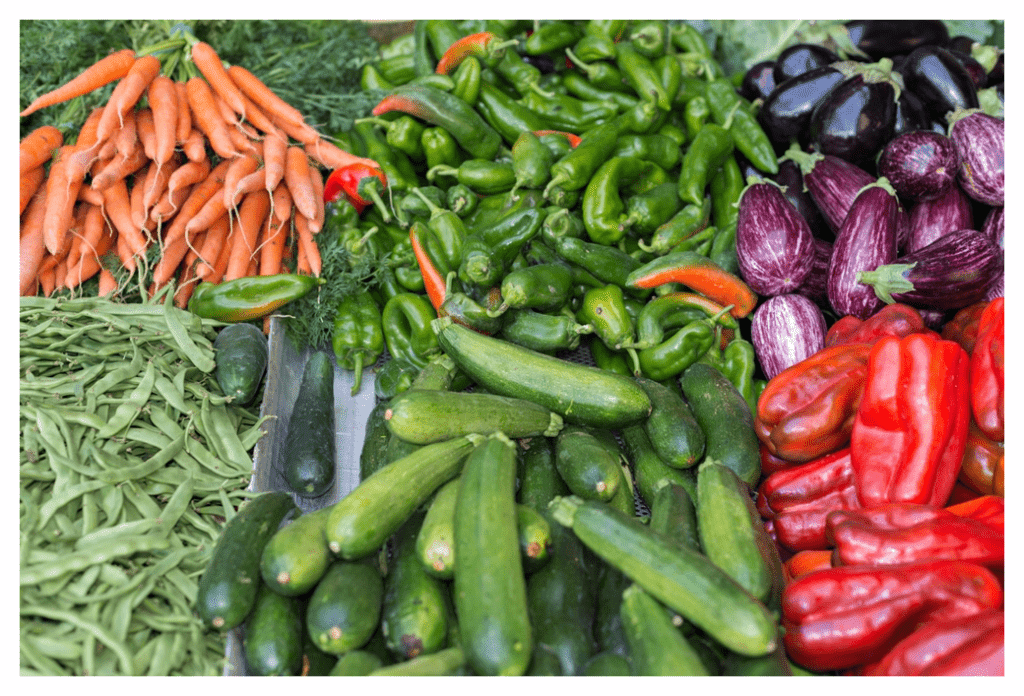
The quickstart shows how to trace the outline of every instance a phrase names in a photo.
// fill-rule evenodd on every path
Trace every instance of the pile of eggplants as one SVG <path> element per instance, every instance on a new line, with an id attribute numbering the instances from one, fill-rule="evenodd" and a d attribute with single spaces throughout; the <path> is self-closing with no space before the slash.
<path id="1" fill-rule="evenodd" d="M 740 197 L 736 242 L 740 273 L 762 300 L 752 319 L 751 336 L 761 364 L 776 372 L 823 347 L 822 326 L 848 314 L 864 320 L 889 303 L 900 302 L 917 308 L 930 326 L 940 328 L 959 309 L 1003 294 L 1004 120 L 979 108 L 979 92 L 986 88 L 1003 100 L 1003 56 L 999 50 L 987 69 L 973 56 L 971 39 L 950 36 L 944 23 L 936 20 L 857 20 L 844 24 L 850 41 L 842 54 L 817 44 L 796 44 L 748 70 L 738 91 L 755 104 L 758 120 L 780 155 L 780 172 L 771 178 L 747 167 L 748 186 Z"/>

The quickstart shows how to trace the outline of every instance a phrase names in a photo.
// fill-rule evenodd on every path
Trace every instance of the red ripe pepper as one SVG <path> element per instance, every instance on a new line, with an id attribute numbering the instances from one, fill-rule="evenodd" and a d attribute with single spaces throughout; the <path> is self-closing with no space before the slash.
<path id="1" fill-rule="evenodd" d="M 972 418 L 969 427 L 964 454 L 957 481 L 973 491 L 984 495 L 996 493 L 997 486 L 1001 496 L 1004 461 L 1004 447 L 1001 443 L 993 441 L 982 432 Z"/>
<path id="2" fill-rule="evenodd" d="M 862 320 L 852 315 L 843 316 L 831 326 L 825 334 L 824 347 L 835 345 L 854 343 L 867 343 L 872 344 L 884 336 L 895 336 L 900 338 L 915 333 L 931 332 L 925 325 L 924 319 L 918 310 L 911 306 L 899 303 L 887 305 L 866 319 Z"/>
<path id="3" fill-rule="evenodd" d="M 1004 527 L 1005 508 L 1003 496 L 986 495 L 945 507 L 945 510 L 953 514 L 963 517 L 967 517 L 984 523 L 990 526 L 998 527 L 1001 531 Z"/>
<path id="4" fill-rule="evenodd" d="M 505 40 L 490 32 L 480 32 L 462 37 L 454 42 L 444 53 L 439 60 L 435 70 L 436 74 L 447 74 L 454 70 L 466 57 L 473 56 L 478 58 L 490 68 L 503 57 L 508 47 L 516 45 L 518 40 Z"/>
<path id="5" fill-rule="evenodd" d="M 387 207 L 383 203 L 380 194 L 387 185 L 387 178 L 382 170 L 360 162 L 355 162 L 334 170 L 328 177 L 324 184 L 323 199 L 325 203 L 333 202 L 343 195 L 356 209 L 359 214 L 371 203 L 376 203 L 387 221 Z M 372 181 L 379 180 L 379 186 Z"/>
<path id="6" fill-rule="evenodd" d="M 537 130 L 532 133 L 537 136 L 550 135 L 562 135 L 567 139 L 571 147 L 574 148 L 578 146 L 581 141 L 581 137 L 572 133 L 555 130 Z"/>
<path id="7" fill-rule="evenodd" d="M 970 355 L 970 401 L 972 415 L 980 430 L 993 441 L 1002 442 L 1004 437 L 1004 297 L 998 297 L 987 304 L 979 319 L 977 341 Z"/>
<path id="8" fill-rule="evenodd" d="M 957 477 L 965 448 L 969 418 L 968 355 L 957 343 L 940 339 L 935 334 L 913 334 L 904 338 L 885 337 L 871 348 L 862 398 L 854 420 L 851 436 L 851 459 L 857 482 L 857 493 L 862 506 L 869 507 L 891 502 L 904 502 L 943 505 L 949 496 Z"/>
<path id="9" fill-rule="evenodd" d="M 977 339 L 979 321 L 982 313 L 990 302 L 982 300 L 957 311 L 951 320 L 945 323 L 942 328 L 941 335 L 943 339 L 955 341 L 969 353 L 973 351 L 974 345 Z"/>
<path id="10" fill-rule="evenodd" d="M 760 453 L 761 469 L 762 475 L 767 476 L 778 471 L 792 467 L 796 463 L 778 457 L 773 454 L 764 443 L 760 443 L 759 449 Z"/>
<path id="11" fill-rule="evenodd" d="M 832 552 L 828 550 L 804 550 L 796 553 L 784 562 L 784 567 L 790 582 L 800 578 L 812 572 L 832 567 Z"/>
<path id="12" fill-rule="evenodd" d="M 1005 611 L 992 608 L 965 619 L 928 622 L 895 645 L 881 660 L 860 670 L 860 674 L 867 676 L 1004 676 L 1005 628 Z"/>
<path id="13" fill-rule="evenodd" d="M 1002 608 L 1003 592 L 996 575 L 981 565 L 956 560 L 939 560 L 889 566 L 845 566 L 822 569 L 797 579 L 785 588 L 782 600 L 782 621 L 786 654 L 796 663 L 812 671 L 840 670 L 876 662 L 881 659 L 917 627 L 926 622 L 962 620 L 988 610 Z"/>
<path id="14" fill-rule="evenodd" d="M 776 457 L 795 462 L 806 462 L 843 447 L 848 443 L 867 374 L 868 356 L 871 350 L 870 344 L 849 344 L 825 348 L 776 375 L 767 384 L 758 401 L 755 417 L 755 430 L 760 440 Z"/>
<path id="15" fill-rule="evenodd" d="M 751 288 L 737 275 L 722 267 L 707 257 L 692 251 L 678 251 L 659 256 L 629 273 L 625 282 L 626 288 L 639 289 L 649 289 L 672 283 L 680 283 L 724 306 L 731 306 L 730 314 L 737 318 L 747 317 L 756 306 L 758 298 Z"/>
<path id="16" fill-rule="evenodd" d="M 411 246 L 422 276 L 426 293 L 435 310 L 438 311 L 447 296 L 447 278 L 443 275 L 429 255 L 427 251 L 424 235 L 430 234 L 429 228 L 423 223 L 416 221 L 410 227 L 409 233 Z"/>

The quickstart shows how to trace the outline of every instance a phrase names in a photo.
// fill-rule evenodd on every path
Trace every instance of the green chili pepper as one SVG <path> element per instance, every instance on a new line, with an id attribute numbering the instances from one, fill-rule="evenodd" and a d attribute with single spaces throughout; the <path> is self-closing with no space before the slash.
<path id="1" fill-rule="evenodd" d="M 380 60 L 377 64 L 377 68 L 386 80 L 396 85 L 400 85 L 408 82 L 416 76 L 413 54 L 399 54 L 386 59 Z"/>
<path id="2" fill-rule="evenodd" d="M 713 55 L 712 51 L 699 31 L 693 26 L 688 23 L 684 22 L 673 26 L 670 30 L 670 39 L 673 45 L 680 51 L 684 53 L 693 53 L 710 59 Z"/>
<path id="3" fill-rule="evenodd" d="M 505 322 L 505 318 L 502 312 L 490 302 L 485 306 L 481 305 L 478 301 L 466 293 L 457 291 L 448 291 L 446 296 L 438 311 L 438 316 L 449 316 L 454 321 L 481 333 L 489 335 L 494 334 L 501 330 Z M 485 296 L 489 299 L 493 294 L 500 302 L 500 294 L 496 291 Z"/>
<path id="4" fill-rule="evenodd" d="M 279 274 L 267 276 L 247 276 L 216 284 L 205 282 L 199 283 L 191 296 L 188 307 L 190 311 L 198 317 L 226 322 L 238 322 L 261 318 L 291 301 L 304 296 L 314 288 L 324 283 L 326 279 L 300 274 Z"/>
<path id="5" fill-rule="evenodd" d="M 672 109 L 672 102 L 661 81 L 660 74 L 655 68 L 651 60 L 637 51 L 633 41 L 622 41 L 616 44 L 616 65 L 622 72 L 627 82 L 642 100 L 652 101 L 661 109 L 667 112 Z"/>
<path id="6" fill-rule="evenodd" d="M 681 174 L 679 180 L 679 196 L 684 202 L 699 204 L 704 200 L 705 192 L 710 178 L 732 153 L 734 146 L 731 132 L 723 127 L 713 123 L 708 123 L 699 132 L 683 156 Z"/>
<path id="7" fill-rule="evenodd" d="M 720 229 L 714 237 L 708 253 L 709 258 L 722 268 L 735 275 L 740 274 L 736 246 L 736 240 L 737 226 L 735 222 Z"/>
<path id="8" fill-rule="evenodd" d="M 515 142 L 511 150 L 513 171 L 515 175 L 515 182 L 511 190 L 513 194 L 521 188 L 539 188 L 546 184 L 550 177 L 550 168 L 554 161 L 554 156 L 540 138 L 531 131 L 524 131 Z"/>
<path id="9" fill-rule="evenodd" d="M 539 68 L 532 64 L 525 61 L 521 55 L 514 50 L 505 51 L 504 57 L 493 66 L 496 73 L 507 80 L 522 97 L 531 92 L 535 92 L 544 97 L 551 97 L 551 93 L 543 90 L 540 85 L 543 75 Z"/>
<path id="10" fill-rule="evenodd" d="M 709 183 L 714 223 L 719 229 L 723 229 L 731 225 L 735 225 L 738 218 L 738 206 L 740 195 L 746 185 L 742 172 L 735 157 L 728 157 L 717 172 L 712 177 Z"/>
<path id="11" fill-rule="evenodd" d="M 626 308 L 623 292 L 621 286 L 610 284 L 602 287 L 589 288 L 585 294 L 580 308 L 576 313 L 577 321 L 591 325 L 595 334 L 612 350 L 620 350 L 633 347 L 635 343 L 635 331 L 632 318 Z"/>
<path id="12" fill-rule="evenodd" d="M 571 237 L 563 237 L 555 241 L 554 247 L 557 253 L 568 262 L 581 268 L 606 284 L 614 284 L 625 288 L 625 279 L 634 270 L 644 265 L 626 253 L 614 246 L 590 242 Z"/>
<path id="13" fill-rule="evenodd" d="M 699 233 L 707 227 L 711 212 L 711 198 L 706 198 L 699 204 L 687 203 L 668 220 L 654 230 L 649 243 L 639 242 L 640 248 L 647 252 L 659 255 L 667 252 L 681 243 Z"/>
<path id="14" fill-rule="evenodd" d="M 513 144 L 522 132 L 544 130 L 549 129 L 549 124 L 537 114 L 522 104 L 505 94 L 495 86 L 485 82 L 481 84 L 477 108 L 489 125 L 500 134 L 502 139 L 509 144 Z"/>
<path id="15" fill-rule="evenodd" d="M 680 210 L 682 204 L 678 194 L 678 184 L 673 181 L 667 181 L 645 192 L 629 197 L 626 201 L 625 218 L 621 224 L 634 235 L 646 235 L 651 233 L 671 218 Z"/>
<path id="16" fill-rule="evenodd" d="M 509 316 L 500 333 L 503 339 L 539 352 L 552 353 L 575 350 L 579 345 L 581 336 L 592 332 L 592 327 L 577 322 L 569 313 L 559 312 L 547 314 L 531 309 L 510 310 Z"/>
<path id="17" fill-rule="evenodd" d="M 629 38 L 637 52 L 651 60 L 664 56 L 670 45 L 668 24 L 660 20 L 646 20 L 633 25 Z"/>
<path id="18" fill-rule="evenodd" d="M 439 176 L 454 176 L 458 183 L 465 185 L 475 192 L 482 195 L 510 192 L 516 181 L 516 176 L 511 163 L 503 161 L 478 159 L 467 159 L 457 167 L 452 167 L 445 165 L 439 165 L 427 171 L 426 178 L 432 182 Z"/>
<path id="19" fill-rule="evenodd" d="M 678 106 L 687 104 L 692 99 L 699 96 L 705 97 L 707 81 L 698 77 L 687 74 L 684 70 L 678 90 L 673 98 L 673 103 Z"/>
<path id="20" fill-rule="evenodd" d="M 572 274 L 568 266 L 562 263 L 545 263 L 527 266 L 510 272 L 501 280 L 501 292 L 502 304 L 512 309 L 535 309 L 542 312 L 554 310 L 565 305 L 572 290 Z"/>
<path id="21" fill-rule="evenodd" d="M 594 127 L 582 135 L 579 144 L 564 157 L 553 164 L 551 168 L 552 177 L 543 191 L 545 198 L 549 198 L 549 192 L 557 186 L 567 190 L 579 190 L 585 188 L 596 171 L 613 154 L 620 127 L 617 122 L 611 121 Z"/>
<path id="22" fill-rule="evenodd" d="M 405 86 L 428 86 L 446 92 L 450 93 L 454 90 L 455 84 L 453 77 L 442 74 L 430 74 L 423 76 L 415 77 L 402 85 Z"/>
<path id="23" fill-rule="evenodd" d="M 427 22 L 423 20 L 418 20 L 414 23 L 413 32 L 413 55 L 414 71 L 417 76 L 422 76 L 434 73 L 436 61 L 432 55 L 427 34 Z"/>
<path id="24" fill-rule="evenodd" d="M 552 244 L 561 237 L 582 237 L 586 230 L 584 223 L 578 212 L 563 207 L 553 206 L 547 210 L 547 215 L 541 229 L 541 237 L 547 243 Z"/>
<path id="25" fill-rule="evenodd" d="M 446 195 L 447 207 L 461 217 L 465 218 L 474 212 L 479 202 L 480 197 L 468 187 L 464 185 L 456 183 L 448 188 Z"/>
<path id="26" fill-rule="evenodd" d="M 633 94 L 631 89 L 627 92 L 610 88 L 602 88 L 589 81 L 586 76 L 572 71 L 567 71 L 563 78 L 563 83 L 569 93 L 581 99 L 589 101 L 611 103 L 616 105 L 620 111 L 626 110 L 635 106 L 640 100 Z M 625 89 L 629 89 L 627 84 Z"/>
<path id="27" fill-rule="evenodd" d="M 430 217 L 432 210 L 424 200 L 424 195 L 435 206 L 446 206 L 446 191 L 436 186 L 421 186 L 413 189 L 399 200 L 396 207 L 396 212 L 404 213 L 407 217 L 426 218 Z"/>
<path id="28" fill-rule="evenodd" d="M 647 100 L 641 100 L 637 104 L 623 112 L 619 117 L 620 132 L 629 132 L 637 134 L 645 134 L 657 131 L 668 119 L 669 112 L 657 106 L 654 102 Z"/>
<path id="29" fill-rule="evenodd" d="M 360 86 L 363 91 L 382 90 L 390 91 L 396 86 L 386 79 L 373 64 L 367 63 L 362 68 L 360 80 Z"/>
<path id="30" fill-rule="evenodd" d="M 663 169 L 670 170 L 680 163 L 682 153 L 680 145 L 676 140 L 660 131 L 656 133 L 639 134 L 635 133 L 625 133 L 619 136 L 613 156 L 618 157 L 634 157 L 654 163 Z"/>
<path id="31" fill-rule="evenodd" d="M 778 161 L 773 145 L 751 110 L 749 102 L 739 95 L 730 81 L 724 77 L 707 84 L 707 99 L 715 122 L 728 129 L 732 135 L 736 148 L 760 171 L 772 174 L 778 173 Z"/>
<path id="32" fill-rule="evenodd" d="M 639 351 L 638 358 L 641 373 L 649 379 L 660 381 L 675 377 L 700 358 L 712 347 L 717 339 L 714 323 L 707 319 L 700 319 L 689 323 L 680 328 L 668 339 Z"/>
<path id="33" fill-rule="evenodd" d="M 541 131 L 542 134 L 538 136 L 542 144 L 548 149 L 552 156 L 552 163 L 568 154 L 573 148 L 572 144 L 566 136 L 559 132 L 552 132 L 544 133 Z"/>
<path id="34" fill-rule="evenodd" d="M 643 349 L 663 343 L 666 331 L 684 326 L 695 320 L 713 318 L 719 325 L 736 330 L 739 323 L 727 312 L 722 315 L 723 306 L 696 293 L 687 291 L 676 291 L 659 296 L 648 301 L 641 309 L 636 320 L 636 348 Z"/>
<path id="35" fill-rule="evenodd" d="M 546 213 L 536 208 L 522 208 L 511 213 L 492 224 L 476 230 L 467 240 L 462 260 L 459 269 L 459 278 L 468 284 L 487 287 L 495 283 L 505 272 L 509 265 L 527 243 L 539 233 Z"/>
<path id="36" fill-rule="evenodd" d="M 595 35 L 608 37 L 614 41 L 619 41 L 623 36 L 629 25 L 629 20 L 619 19 L 604 19 L 600 20 L 589 20 L 586 24 L 584 28 L 585 33 L 589 35 Z"/>
<path id="37" fill-rule="evenodd" d="M 378 400 L 388 400 L 398 394 L 408 390 L 421 369 L 413 365 L 398 360 L 390 359 L 375 372 L 374 379 L 374 387 L 375 395 Z"/>
<path id="38" fill-rule="evenodd" d="M 698 95 L 688 101 L 684 108 L 684 121 L 688 142 L 693 142 L 697 135 L 708 121 L 711 116 L 711 111 L 706 97 Z"/>
<path id="39" fill-rule="evenodd" d="M 443 207 L 426 196 L 420 188 L 415 188 L 414 192 L 421 197 L 429 212 L 428 226 L 438 241 L 442 253 L 449 267 L 457 267 L 462 257 L 462 250 L 468 231 L 464 221 L 455 212 Z"/>
<path id="40" fill-rule="evenodd" d="M 564 21 L 552 21 L 540 25 L 526 40 L 524 44 L 525 52 L 529 55 L 540 55 L 563 49 L 576 43 L 583 36 L 583 30 L 575 24 Z"/>
<path id="41" fill-rule="evenodd" d="M 566 48 L 565 54 L 583 74 L 592 86 L 602 89 L 627 93 L 629 88 L 620 69 L 614 64 L 601 59 L 594 59 L 589 62 L 570 48 Z M 590 40 L 607 41 L 607 39 L 591 36 Z M 604 56 L 608 58 L 614 56 L 614 42 L 610 46 L 613 52 L 612 56 Z"/>
<path id="42" fill-rule="evenodd" d="M 643 179 L 647 179 L 655 170 L 656 165 L 635 157 L 613 157 L 599 167 L 588 184 L 581 203 L 582 219 L 589 237 L 593 242 L 610 245 L 619 241 L 626 234 L 625 217 L 625 205 L 620 190 Z"/>
<path id="43" fill-rule="evenodd" d="M 425 20 L 425 29 L 429 45 L 430 45 L 435 60 L 439 60 L 453 43 L 462 37 L 463 33 L 459 30 L 457 25 L 453 20 L 447 19 Z"/>
<path id="44" fill-rule="evenodd" d="M 339 305 L 335 319 L 332 340 L 332 346 L 338 365 L 354 372 L 354 382 L 351 393 L 354 397 L 361 388 L 362 373 L 364 366 L 373 364 L 384 351 L 384 341 L 381 311 L 368 291 L 363 290 L 346 296 Z"/>
<path id="45" fill-rule="evenodd" d="M 474 56 L 468 56 L 458 66 L 452 76 L 454 84 L 451 93 L 471 105 L 475 106 L 479 98 L 481 87 L 481 79 L 482 67 L 480 61 Z"/>
<path id="46" fill-rule="evenodd" d="M 601 369 L 608 370 L 626 376 L 633 377 L 634 373 L 630 366 L 629 356 L 623 351 L 613 351 L 609 348 L 599 339 L 595 338 L 589 342 L 590 352 L 596 366 Z"/>
<path id="47" fill-rule="evenodd" d="M 588 33 L 579 39 L 571 49 L 567 48 L 566 55 L 575 63 L 579 65 L 581 61 L 599 61 L 613 59 L 615 42 L 611 37 L 604 34 L 594 34 Z"/>
<path id="48" fill-rule="evenodd" d="M 619 109 L 615 104 L 581 99 L 568 94 L 554 94 L 549 97 L 542 97 L 534 92 L 523 97 L 520 101 L 547 122 L 553 129 L 572 132 L 585 132 L 596 125 L 610 120 L 618 115 Z"/>
<path id="49" fill-rule="evenodd" d="M 726 345 L 722 352 L 721 371 L 733 384 L 745 399 L 755 415 L 757 410 L 757 400 L 760 394 L 754 379 L 756 367 L 756 359 L 754 347 L 750 342 L 740 337 L 736 337 Z"/>
<path id="50" fill-rule="evenodd" d="M 455 140 L 448 131 L 440 127 L 430 127 L 425 129 L 421 137 L 421 143 L 423 147 L 425 160 L 425 166 L 429 169 L 442 165 L 456 167 L 467 158 Z"/>
<path id="51" fill-rule="evenodd" d="M 438 316 L 425 296 L 412 293 L 404 293 L 391 298 L 384 307 L 382 314 L 382 325 L 386 346 L 391 357 L 414 365 L 420 368 L 424 367 L 432 355 L 440 351 L 435 335 L 429 323 Z"/>

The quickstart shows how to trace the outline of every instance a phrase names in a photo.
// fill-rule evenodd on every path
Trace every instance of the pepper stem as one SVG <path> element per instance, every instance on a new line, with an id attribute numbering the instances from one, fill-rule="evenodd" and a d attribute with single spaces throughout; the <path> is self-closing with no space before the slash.
<path id="1" fill-rule="evenodd" d="M 360 391 L 362 375 L 364 364 L 364 354 L 360 351 L 355 353 L 353 366 L 354 380 L 350 395 L 355 396 Z"/>

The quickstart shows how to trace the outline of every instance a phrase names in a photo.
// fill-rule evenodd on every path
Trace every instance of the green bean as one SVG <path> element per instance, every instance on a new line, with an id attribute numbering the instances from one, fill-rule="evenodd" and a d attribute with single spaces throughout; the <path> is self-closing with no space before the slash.
<path id="1" fill-rule="evenodd" d="M 21 607 L 20 614 L 25 615 L 34 615 L 69 623 L 93 635 L 107 646 L 116 656 L 122 667 L 127 675 L 134 675 L 134 670 L 131 658 L 122 642 L 116 640 L 101 626 L 93 623 L 71 612 L 55 610 L 45 606 L 30 605 Z"/>
<path id="2" fill-rule="evenodd" d="M 194 365 L 204 372 L 209 373 L 215 369 L 215 362 L 211 355 L 203 351 L 188 333 L 178 314 L 179 310 L 170 304 L 164 304 L 166 323 L 172 337 L 184 356 L 190 360 Z"/>
<path id="3" fill-rule="evenodd" d="M 56 494 L 40 506 L 40 518 L 36 528 L 42 529 L 55 512 L 65 505 L 70 503 L 84 494 L 93 491 L 97 490 L 109 484 L 100 480 L 91 480 L 72 486 L 58 494 Z"/>
<path id="4" fill-rule="evenodd" d="M 146 518 L 135 521 L 123 523 L 103 528 L 82 536 L 75 543 L 75 551 L 88 551 L 93 545 L 107 543 L 120 537 L 141 535 L 161 526 L 161 520 L 157 518 Z M 99 566 L 96 571 L 99 572 Z"/>
<path id="5" fill-rule="evenodd" d="M 102 563 L 114 558 L 147 551 L 152 551 L 167 548 L 168 542 L 165 537 L 154 535 L 141 535 L 118 540 L 102 547 L 69 554 L 52 562 L 35 564 L 21 569 L 19 582 L 21 586 L 35 584 L 62 577 L 86 568 L 97 563 Z"/>
<path id="6" fill-rule="evenodd" d="M 186 481 L 181 484 L 168 500 L 159 518 L 164 527 L 166 534 L 169 534 L 180 518 L 191 501 L 193 490 L 193 480 L 191 476 Z"/>
<path id="7" fill-rule="evenodd" d="M 123 641 L 127 638 L 129 627 L 133 617 L 133 609 L 131 596 L 126 596 L 115 602 L 111 602 L 108 606 L 113 606 L 109 622 L 105 622 L 104 625 L 109 626 L 112 634 L 116 638 Z"/>
<path id="8" fill-rule="evenodd" d="M 95 565 L 88 568 L 75 580 L 69 584 L 66 591 L 76 596 L 83 596 L 87 594 L 90 589 L 99 577 L 100 571 L 100 565 Z"/>
<path id="9" fill-rule="evenodd" d="M 43 654 L 30 642 L 23 639 L 19 642 L 19 647 L 22 658 L 27 661 L 40 675 L 51 676 L 71 676 L 70 672 L 62 667 L 58 662 Z M 24 663 L 22 663 L 21 670 L 21 674 L 27 674 Z"/>
<path id="10" fill-rule="evenodd" d="M 121 486 L 125 494 L 126 499 L 133 505 L 144 518 L 154 518 L 158 516 L 160 511 L 159 508 L 151 498 L 143 494 L 138 488 L 136 483 L 132 481 L 127 481 Z"/>
<path id="11" fill-rule="evenodd" d="M 231 424 L 227 408 L 222 405 L 210 405 L 209 414 L 210 424 L 213 429 L 211 434 L 214 439 L 215 447 L 218 442 L 225 459 L 236 464 L 241 468 L 252 468 L 252 459 L 239 437 L 237 427 Z"/>
<path id="12" fill-rule="evenodd" d="M 156 369 L 150 361 L 141 380 L 125 401 L 118 407 L 112 419 L 97 433 L 97 437 L 109 437 L 126 428 L 138 415 L 143 406 L 148 402 L 156 377 Z"/>
<path id="13" fill-rule="evenodd" d="M 113 386 L 124 382 L 136 376 L 142 368 L 143 355 L 136 344 L 132 339 L 133 354 L 130 362 L 126 362 L 113 367 L 101 378 L 93 385 L 93 391 L 100 394 L 104 394 L 110 390 Z"/>
<path id="14" fill-rule="evenodd" d="M 101 480 L 113 484 L 121 483 L 125 481 L 144 478 L 161 469 L 183 452 L 185 447 L 185 437 L 183 432 L 181 435 L 170 441 L 161 449 L 147 459 L 135 465 L 123 469 L 98 472 L 96 476 Z"/>
<path id="15" fill-rule="evenodd" d="M 167 377 L 163 373 L 156 377 L 155 386 L 157 391 L 173 408 L 182 413 L 187 413 L 189 409 L 184 397 L 184 389 L 177 389 L 176 385 Z"/>

